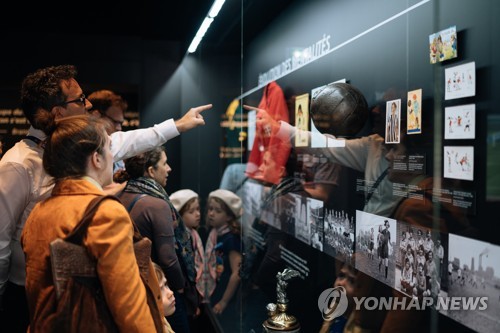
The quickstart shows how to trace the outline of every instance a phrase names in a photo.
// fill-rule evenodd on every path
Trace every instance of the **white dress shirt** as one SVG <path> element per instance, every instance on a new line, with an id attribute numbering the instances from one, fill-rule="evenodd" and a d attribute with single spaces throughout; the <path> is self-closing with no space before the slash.
<path id="1" fill-rule="evenodd" d="M 45 171 L 43 167 L 43 147 L 29 139 L 25 138 L 17 143 L 6 153 L 0 161 L 0 293 L 2 295 L 7 281 L 23 286 L 25 285 L 25 264 L 24 255 L 20 241 L 22 230 L 27 219 L 35 204 L 49 197 L 53 187 L 52 178 Z M 173 119 L 170 119 L 161 123 L 149 128 L 123 132 L 116 132 L 110 135 L 111 141 L 111 150 L 114 156 L 114 161 L 122 160 L 152 149 L 179 135 Z M 47 136 L 41 131 L 31 127 L 27 135 L 42 140 Z"/>

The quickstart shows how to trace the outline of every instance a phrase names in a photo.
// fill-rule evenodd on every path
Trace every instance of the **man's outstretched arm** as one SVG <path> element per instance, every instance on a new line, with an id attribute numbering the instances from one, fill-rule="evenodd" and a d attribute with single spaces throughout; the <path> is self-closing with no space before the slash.
<path id="1" fill-rule="evenodd" d="M 183 117 L 178 120 L 169 119 L 161 123 L 148 128 L 123 132 L 123 131 L 116 132 L 110 135 L 112 142 L 111 149 L 114 157 L 114 161 L 122 160 L 150 150 L 165 143 L 169 140 L 177 136 L 181 133 L 201 125 L 205 124 L 204 118 L 200 113 L 211 108 L 213 104 L 208 104 L 190 109 Z"/>

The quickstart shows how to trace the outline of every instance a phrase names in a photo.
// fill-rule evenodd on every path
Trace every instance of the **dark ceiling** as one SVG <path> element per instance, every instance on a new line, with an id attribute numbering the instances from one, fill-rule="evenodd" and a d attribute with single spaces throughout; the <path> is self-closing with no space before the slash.
<path id="1" fill-rule="evenodd" d="M 186 50 L 204 18 L 215 0 L 183 0 L 179 1 L 165 0 L 148 0 L 132 3 L 128 1 L 106 0 L 88 0 L 90 1 L 60 3 L 48 2 L 37 2 L 17 1 L 8 5 L 13 7 L 9 12 L 5 11 L 0 24 L 1 33 L 18 32 L 28 32 L 68 34 L 107 35 L 137 36 L 144 39 L 177 41 L 181 43 L 182 48 Z M 205 37 L 204 42 L 219 46 L 241 44 L 241 17 L 243 12 L 245 16 L 243 30 L 245 41 L 249 42 L 254 37 L 293 0 L 227 0 Z"/>

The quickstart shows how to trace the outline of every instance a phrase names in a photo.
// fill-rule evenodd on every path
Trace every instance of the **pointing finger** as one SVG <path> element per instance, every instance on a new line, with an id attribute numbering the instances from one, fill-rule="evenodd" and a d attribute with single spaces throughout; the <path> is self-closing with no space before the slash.
<path id="1" fill-rule="evenodd" d="M 212 104 L 207 104 L 205 105 L 199 106 L 192 109 L 196 112 L 199 113 L 200 113 L 204 111 L 212 108 Z"/>
<path id="2" fill-rule="evenodd" d="M 257 107 L 255 107 L 247 105 L 243 105 L 244 109 L 249 110 L 261 111 L 262 110 Z"/>

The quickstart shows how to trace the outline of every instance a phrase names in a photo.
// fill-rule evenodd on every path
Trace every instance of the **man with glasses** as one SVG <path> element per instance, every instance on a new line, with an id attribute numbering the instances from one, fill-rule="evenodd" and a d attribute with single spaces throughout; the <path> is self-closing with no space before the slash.
<path id="1" fill-rule="evenodd" d="M 76 68 L 70 65 L 63 65 L 40 69 L 26 77 L 23 82 L 21 92 L 21 106 L 26 117 L 31 125 L 27 136 L 6 152 L 0 163 L 0 302 L 4 309 L 0 311 L 2 332 L 26 332 L 28 324 L 28 311 L 25 290 L 25 263 L 20 238 L 25 222 L 36 203 L 50 196 L 52 188 L 51 178 L 43 168 L 43 158 L 45 134 L 51 117 L 60 118 L 76 115 L 86 114 L 92 107 L 75 78 L 77 73 Z M 161 145 L 185 131 L 204 124 L 201 112 L 211 108 L 210 104 L 190 109 L 182 118 L 175 121 L 170 119 L 146 129 L 142 129 L 126 132 L 115 132 L 110 135 L 112 142 L 112 152 L 116 161 L 128 158 Z"/>
<path id="2" fill-rule="evenodd" d="M 122 125 L 124 121 L 124 113 L 128 107 L 128 103 L 120 96 L 109 90 L 100 90 L 94 92 L 88 96 L 88 100 L 91 102 L 92 106 L 90 113 L 96 116 L 100 117 L 106 121 L 106 130 L 109 136 L 110 135 L 115 132 L 122 130 Z M 123 160 L 115 161 L 113 167 L 113 174 L 120 170 L 124 170 L 125 166 Z"/>
<path id="3" fill-rule="evenodd" d="M 117 131 L 121 131 L 124 120 L 124 113 L 128 107 L 128 103 L 120 96 L 109 90 L 100 90 L 94 92 L 88 96 L 88 99 L 92 105 L 90 112 L 94 115 L 104 118 L 109 125 L 107 129 L 109 135 Z"/>

